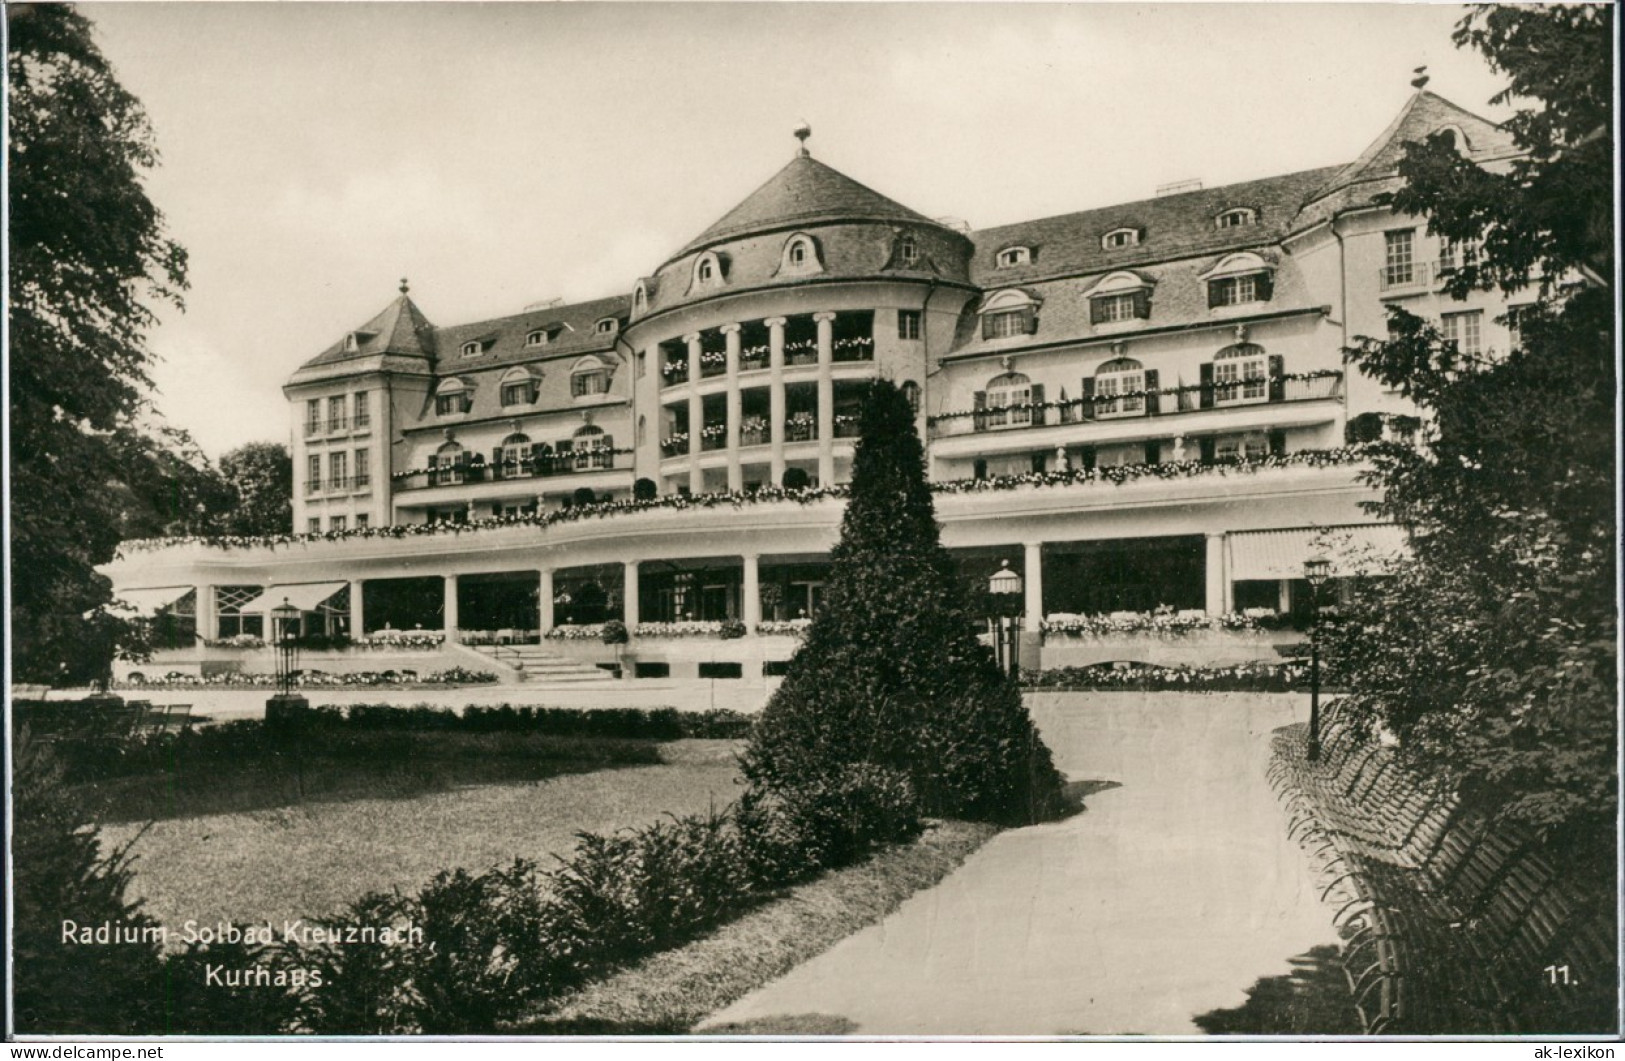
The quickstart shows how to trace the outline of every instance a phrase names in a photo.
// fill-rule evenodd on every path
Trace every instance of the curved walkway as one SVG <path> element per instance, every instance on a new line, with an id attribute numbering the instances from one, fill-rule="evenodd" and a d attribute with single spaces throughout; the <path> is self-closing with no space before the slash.
<path id="1" fill-rule="evenodd" d="M 766 1031 L 780 1018 L 813 1014 L 846 1019 L 856 1035 L 1199 1035 L 1193 1016 L 1241 1004 L 1256 979 L 1290 972 L 1289 959 L 1337 938 L 1302 853 L 1285 837 L 1286 821 L 1265 779 L 1272 729 L 1306 716 L 1306 698 L 1284 694 L 1032 694 L 1028 704 L 1069 780 L 1118 783 L 1087 797 L 1087 811 L 1066 821 L 1001 833 L 936 888 L 911 898 L 898 912 L 709 1019 L 708 1024 L 757 1023 Z"/>

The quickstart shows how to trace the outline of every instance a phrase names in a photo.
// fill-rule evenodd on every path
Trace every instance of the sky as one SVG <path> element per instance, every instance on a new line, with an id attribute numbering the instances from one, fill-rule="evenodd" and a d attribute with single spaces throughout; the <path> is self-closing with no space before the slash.
<path id="1" fill-rule="evenodd" d="M 814 156 L 919 212 L 985 227 L 1150 197 L 1158 185 L 1195 177 L 1208 187 L 1353 160 L 1408 99 L 1413 67 L 1428 65 L 1431 90 L 1495 121 L 1510 113 L 1487 102 L 1503 86 L 1475 53 L 1456 51 L 1449 36 L 1463 9 L 1440 4 L 632 3 L 137 3 L 82 4 L 121 80 L 146 104 L 163 162 L 148 178 L 149 193 L 191 259 L 185 313 L 167 309 L 151 334 L 157 409 L 215 456 L 249 441 L 288 441 L 292 422 L 279 387 L 298 366 L 386 306 L 405 277 L 415 302 L 439 326 L 506 315 L 554 297 L 572 301 L 623 293 L 792 158 L 796 125 L 809 122 Z"/>

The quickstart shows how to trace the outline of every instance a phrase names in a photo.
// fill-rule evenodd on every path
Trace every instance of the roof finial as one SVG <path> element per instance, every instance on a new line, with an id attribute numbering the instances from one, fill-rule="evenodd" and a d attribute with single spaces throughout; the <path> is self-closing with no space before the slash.
<path id="1" fill-rule="evenodd" d="M 794 131 L 793 135 L 800 141 L 799 157 L 810 157 L 810 152 L 806 145 L 806 140 L 813 134 L 809 124 L 804 119 Z"/>
<path id="2" fill-rule="evenodd" d="M 400 279 L 399 290 L 403 296 L 408 294 L 409 290 L 409 283 L 407 278 L 404 277 Z"/>
<path id="3" fill-rule="evenodd" d="M 1416 76 L 1414 76 L 1410 83 L 1412 87 L 1421 90 L 1427 85 L 1430 79 L 1426 72 L 1428 67 L 1424 65 L 1416 68 L 1413 72 Z"/>

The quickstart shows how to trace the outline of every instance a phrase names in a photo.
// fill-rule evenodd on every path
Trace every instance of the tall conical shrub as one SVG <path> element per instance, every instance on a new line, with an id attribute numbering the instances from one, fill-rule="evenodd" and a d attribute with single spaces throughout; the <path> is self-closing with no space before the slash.
<path id="1" fill-rule="evenodd" d="M 884 766 L 908 777 L 926 813 L 1025 823 L 1054 815 L 1060 808 L 1061 779 L 1012 682 L 978 639 L 949 555 L 941 543 L 912 408 L 893 383 L 872 383 L 864 403 L 849 500 L 821 607 L 783 681 L 757 725 L 743 761 L 747 778 L 760 790 L 783 794 L 821 783 L 854 763 Z"/>

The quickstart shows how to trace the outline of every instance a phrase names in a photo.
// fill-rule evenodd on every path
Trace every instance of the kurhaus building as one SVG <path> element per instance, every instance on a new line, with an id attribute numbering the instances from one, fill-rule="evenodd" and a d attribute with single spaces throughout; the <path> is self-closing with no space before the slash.
<path id="1" fill-rule="evenodd" d="M 1515 154 L 1506 131 L 1422 90 L 1358 159 L 1343 165 L 1221 187 L 1173 186 L 1146 200 L 985 230 L 925 217 L 812 158 L 805 146 L 758 190 L 619 296 L 450 327 L 431 324 L 407 294 L 303 364 L 287 382 L 295 472 L 294 533 L 274 540 L 129 542 L 110 569 L 119 597 L 181 635 L 169 659 L 208 662 L 211 645 L 265 635 L 270 606 L 298 606 L 305 632 L 364 637 L 422 628 L 464 643 L 591 640 L 595 622 L 623 618 L 636 635 L 625 653 L 645 673 L 757 674 L 794 650 L 785 634 L 818 609 L 827 553 L 837 536 L 865 383 L 894 380 L 917 410 L 944 537 L 972 580 L 1008 564 L 1023 577 L 1029 661 L 1073 662 L 1059 635 L 1094 616 L 1157 613 L 1195 623 L 1253 609 L 1292 610 L 1303 563 L 1328 531 L 1356 543 L 1392 549 L 1399 532 L 1372 524 L 1357 443 L 1416 425 L 1407 403 L 1343 362 L 1355 337 L 1383 335 L 1390 304 L 1429 318 L 1467 351 L 1508 350 L 1507 305 L 1497 293 L 1451 300 L 1440 284 L 1476 251 L 1430 238 L 1424 221 L 1384 208 L 1405 143 L 1442 133 L 1475 162 L 1494 168 Z M 745 637 L 677 640 L 731 619 L 744 623 Z"/>

